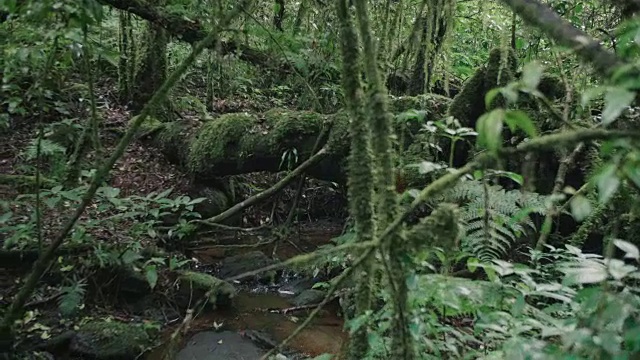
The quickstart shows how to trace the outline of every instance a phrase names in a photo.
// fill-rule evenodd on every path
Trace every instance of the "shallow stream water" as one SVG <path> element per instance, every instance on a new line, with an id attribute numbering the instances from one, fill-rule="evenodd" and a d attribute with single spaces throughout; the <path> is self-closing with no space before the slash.
<path id="1" fill-rule="evenodd" d="M 257 285 L 250 287 L 240 286 L 232 308 L 220 309 L 197 316 L 194 320 L 177 356 L 177 360 L 207 360 L 230 359 L 257 360 L 266 353 L 269 347 L 279 343 L 290 335 L 308 315 L 311 309 L 284 313 L 277 309 L 286 309 L 294 307 L 291 297 L 279 292 L 278 288 L 287 284 L 291 277 L 282 277 L 281 282 L 272 286 Z M 287 345 L 285 353 L 295 359 L 314 357 L 325 353 L 337 355 L 346 339 L 346 334 L 343 330 L 343 319 L 338 315 L 339 305 L 333 302 L 323 309 L 310 325 L 306 328 Z M 291 243 L 283 242 L 277 252 L 281 260 L 298 254 L 300 250 L 307 252 L 327 242 L 340 232 L 337 226 L 302 229 L 296 238 L 290 239 Z M 217 247 L 205 248 L 197 249 L 193 255 L 204 263 L 203 271 L 208 266 L 214 267 L 221 259 L 230 255 L 229 251 L 221 251 Z M 159 359 L 161 347 L 147 356 L 148 360 Z M 273 247 L 259 248 L 269 256 Z M 168 328 L 166 334 L 170 334 L 176 328 Z"/>

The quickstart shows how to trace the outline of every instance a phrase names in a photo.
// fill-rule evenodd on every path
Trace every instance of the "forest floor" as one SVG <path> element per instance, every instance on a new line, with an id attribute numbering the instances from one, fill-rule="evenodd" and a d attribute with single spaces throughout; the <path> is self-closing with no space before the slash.
<path id="1" fill-rule="evenodd" d="M 41 284 L 27 305 L 27 313 L 20 327 L 22 347 L 38 345 L 65 331 L 75 328 L 88 318 L 108 318 L 128 322 L 140 318 L 111 302 L 113 294 L 102 293 L 102 279 L 93 271 L 81 271 L 92 268 L 96 260 L 93 256 L 101 247 L 136 242 L 143 248 L 157 248 L 157 240 L 145 234 L 135 234 L 131 231 L 137 223 L 134 219 L 122 221 L 113 227 L 91 226 L 118 214 L 116 209 L 105 210 L 95 202 L 87 210 L 79 221 L 80 228 L 86 231 L 84 244 L 89 245 L 89 251 L 58 258 L 55 270 L 41 280 Z M 38 253 L 36 235 L 25 228 L 24 237 L 16 236 L 20 231 L 20 226 L 33 221 L 35 210 L 33 197 L 24 197 L 25 191 L 11 184 L 0 184 L 0 217 L 8 211 L 12 212 L 11 220 L 0 234 L 0 244 L 4 250 L 3 258 L 16 261 L 0 262 L 0 308 L 6 308 L 20 287 Z M 311 179 L 300 205 L 301 215 L 289 237 L 281 243 L 275 255 L 281 260 L 305 252 L 309 252 L 327 243 L 342 231 L 345 200 L 344 196 Z M 189 194 L 190 182 L 187 176 L 152 149 L 134 142 L 112 169 L 108 182 L 110 187 L 119 189 L 119 198 L 139 196 L 144 197 L 153 192 L 159 193 L 171 188 L 173 196 Z M 228 329 L 244 334 L 249 330 L 268 331 L 274 340 L 280 341 L 290 334 L 305 311 L 294 315 L 282 313 L 269 314 L 269 310 L 285 309 L 293 307 L 290 301 L 259 286 L 243 288 L 236 310 L 228 313 L 218 311 L 200 318 L 190 333 L 213 327 L 213 323 L 226 323 Z M 0 135 L 0 174 L 9 175 L 32 174 L 36 162 L 26 159 L 26 150 L 38 136 L 35 127 L 22 127 Z M 341 322 L 334 311 L 326 313 L 291 345 L 296 351 L 313 355 L 338 351 L 343 338 Z M 270 201 L 250 209 L 242 215 L 242 226 L 251 227 L 269 223 L 271 214 L 276 214 L 276 221 L 285 219 L 295 191 L 291 185 L 285 192 Z M 44 246 L 56 234 L 74 209 L 74 194 L 67 194 L 68 198 L 62 197 L 56 206 L 42 206 L 41 237 Z M 119 137 L 130 117 L 126 109 L 119 107 L 103 109 L 104 121 L 101 133 L 102 153 L 105 157 L 112 154 Z M 247 246 L 241 251 L 221 250 L 215 244 L 190 250 L 183 248 L 179 256 L 195 258 L 198 263 L 214 266 L 226 257 L 251 250 L 260 250 L 271 257 L 272 244 L 260 248 Z M 60 300 L 65 288 L 79 278 L 88 284 L 87 298 L 73 317 L 62 316 L 59 311 Z M 252 192 L 264 189 L 277 181 L 283 174 L 249 174 L 239 176 Z M 229 235 L 214 234 L 201 239 L 205 242 L 212 239 L 222 241 L 226 238 L 241 245 L 256 241 L 256 235 L 240 236 L 236 233 Z M 174 311 L 172 317 L 163 312 L 165 331 L 170 331 L 182 315 Z M 50 163 L 40 164 L 49 173 L 61 164 Z M 87 163 L 98 163 L 103 159 L 89 156 Z M 76 245 L 84 243 L 72 235 L 70 242 Z M 160 280 L 155 292 L 165 291 L 160 285 L 167 285 Z M 259 236 L 270 236 L 268 230 Z"/>

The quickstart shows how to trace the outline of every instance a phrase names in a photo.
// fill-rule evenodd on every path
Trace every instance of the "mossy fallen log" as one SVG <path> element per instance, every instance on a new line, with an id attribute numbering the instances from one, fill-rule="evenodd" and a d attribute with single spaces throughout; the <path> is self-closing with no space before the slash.
<path id="1" fill-rule="evenodd" d="M 294 168 L 310 157 L 315 143 L 324 128 L 331 128 L 321 145 L 327 145 L 328 153 L 324 159 L 308 169 L 307 175 L 318 179 L 343 183 L 346 179 L 345 165 L 349 147 L 348 114 L 342 111 L 328 115 L 307 111 L 294 111 L 282 109 L 273 109 L 261 114 L 237 113 L 226 114 L 202 124 L 182 122 L 162 123 L 156 120 L 148 120 L 141 132 L 141 136 L 158 149 L 168 160 L 177 164 L 190 173 L 197 182 L 208 183 L 225 176 L 256 172 L 278 172 Z M 412 109 L 425 111 L 426 115 L 424 121 L 441 119 L 446 113 L 450 100 L 442 96 L 429 94 L 417 97 L 404 97 L 392 98 L 391 110 L 396 113 Z M 407 128 L 405 124 L 398 123 L 396 127 L 418 132 L 420 126 L 412 125 Z M 289 163 L 287 156 L 292 156 L 293 163 Z"/>

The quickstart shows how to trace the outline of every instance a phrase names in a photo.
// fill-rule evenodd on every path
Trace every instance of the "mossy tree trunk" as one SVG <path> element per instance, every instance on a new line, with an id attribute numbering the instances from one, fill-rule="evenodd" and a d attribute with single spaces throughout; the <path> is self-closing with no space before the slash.
<path id="1" fill-rule="evenodd" d="M 282 153 L 296 148 L 300 162 L 308 158 L 311 154 L 317 139 L 324 126 L 331 123 L 331 130 L 321 146 L 330 142 L 330 152 L 325 159 L 309 169 L 307 174 L 314 178 L 342 183 L 346 182 L 346 161 L 349 150 L 349 113 L 342 111 L 330 115 L 320 114 L 310 111 L 292 111 L 281 109 L 274 109 L 261 114 L 235 113 L 227 114 L 206 122 L 202 126 L 198 121 L 191 124 L 183 121 L 164 123 L 158 120 L 148 123 L 141 132 L 144 138 L 159 149 L 168 160 L 179 165 L 189 172 L 198 182 L 204 182 L 224 176 L 263 171 L 276 172 L 284 170 L 281 166 Z M 432 94 L 414 98 L 404 97 L 394 99 L 391 105 L 395 113 L 411 109 L 425 110 L 427 114 L 425 121 L 441 118 L 446 112 L 450 99 Z M 416 127 L 408 130 L 417 133 L 421 127 Z M 405 126 L 398 121 L 396 127 Z"/>
<path id="2" fill-rule="evenodd" d="M 146 48 L 142 60 L 141 66 L 135 77 L 134 84 L 131 84 L 132 100 L 132 109 L 137 112 L 146 104 L 156 90 L 159 88 L 166 78 L 167 74 L 167 46 L 169 41 L 169 37 L 167 31 L 159 25 L 151 22 L 147 23 L 146 40 Z M 163 116 L 165 121 L 171 118 L 166 116 L 172 113 L 170 107 L 170 101 L 168 100 L 158 108 L 154 110 L 154 116 L 158 117 Z M 164 5 L 167 0 L 155 0 L 151 3 L 157 6 Z"/>

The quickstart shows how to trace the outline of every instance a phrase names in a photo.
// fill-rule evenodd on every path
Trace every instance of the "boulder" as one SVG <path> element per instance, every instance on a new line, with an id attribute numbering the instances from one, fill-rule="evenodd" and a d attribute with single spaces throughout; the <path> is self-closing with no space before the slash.
<path id="1" fill-rule="evenodd" d="M 69 346 L 71 353 L 85 359 L 108 360 L 133 360 L 138 358 L 151 344 L 151 338 L 145 329 L 139 324 L 130 324 L 113 321 L 92 321 L 80 326 L 80 328 L 74 333 Z"/>

